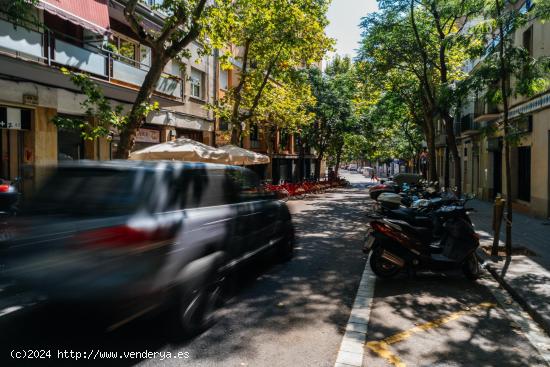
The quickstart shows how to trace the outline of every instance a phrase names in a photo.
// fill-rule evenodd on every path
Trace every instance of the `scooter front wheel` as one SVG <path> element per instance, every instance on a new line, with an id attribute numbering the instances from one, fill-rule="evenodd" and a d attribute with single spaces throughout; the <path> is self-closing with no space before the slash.
<path id="1" fill-rule="evenodd" d="M 467 278 L 471 280 L 478 280 L 481 274 L 481 270 L 478 258 L 476 254 L 474 252 L 465 259 L 463 264 L 462 266 L 462 270 L 464 274 Z"/>
<path id="2" fill-rule="evenodd" d="M 382 255 L 384 250 L 378 248 L 374 251 L 373 251 L 370 257 L 370 266 L 372 270 L 378 277 L 383 278 L 389 278 L 393 277 L 399 273 L 402 268 L 386 259 Z"/>

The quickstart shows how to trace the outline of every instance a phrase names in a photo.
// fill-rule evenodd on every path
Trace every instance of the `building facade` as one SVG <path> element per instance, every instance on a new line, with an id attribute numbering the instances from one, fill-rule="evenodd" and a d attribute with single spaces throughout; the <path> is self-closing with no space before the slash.
<path id="1" fill-rule="evenodd" d="M 35 12 L 37 22 L 14 26 L 0 13 L 0 148 L 2 155 L 0 162 L 0 178 L 10 180 L 22 176 L 22 191 L 31 190 L 41 180 L 41 166 L 54 164 L 62 160 L 91 159 L 110 159 L 118 141 L 118 134 L 92 141 L 84 141 L 77 131 L 58 129 L 52 120 L 57 115 L 86 119 L 82 104 L 84 97 L 67 76 L 61 72 L 61 68 L 88 74 L 100 87 L 112 105 L 122 105 L 126 108 L 130 107 L 144 79 L 151 62 L 151 50 L 137 41 L 123 15 L 124 0 L 40 0 Z M 210 145 L 214 145 L 214 115 L 205 106 L 214 101 L 214 83 L 215 63 L 214 56 L 199 56 L 200 45 L 190 44 L 192 57 L 182 64 L 174 60 L 168 63 L 156 87 L 154 99 L 160 106 L 160 110 L 150 115 L 139 132 L 134 149 L 138 149 L 178 137 L 187 137 Z M 151 9 L 150 0 L 139 5 L 139 13 L 150 27 L 161 27 L 164 15 Z"/>
<path id="2" fill-rule="evenodd" d="M 242 135 L 242 147 L 270 157 L 270 163 L 266 165 L 251 166 L 247 167 L 256 172 L 263 181 L 269 181 L 277 184 L 281 182 L 295 182 L 310 178 L 314 175 L 316 158 L 314 150 L 302 143 L 301 137 L 297 134 L 288 132 L 278 128 L 268 132 L 265 127 L 250 124 L 247 133 Z M 215 79 L 217 100 L 223 98 L 230 89 L 237 86 L 239 82 L 239 73 L 241 66 L 239 58 L 243 50 L 239 47 L 233 47 L 232 69 L 224 70 L 218 62 L 216 62 L 216 75 Z M 216 118 L 215 133 L 216 146 L 231 144 L 231 125 L 221 119 Z M 326 167 L 323 160 L 321 167 L 321 175 L 325 176 Z"/>
<path id="3" fill-rule="evenodd" d="M 513 96 L 510 102 L 510 118 L 517 144 L 512 145 L 511 154 L 512 186 L 509 190 L 506 188 L 503 131 L 498 127 L 502 121 L 502 106 L 495 106 L 487 102 L 483 94 L 470 96 L 455 119 L 455 131 L 457 138 L 462 170 L 462 186 L 464 191 L 472 193 L 486 200 L 492 200 L 498 195 L 511 195 L 514 202 L 514 209 L 547 219 L 550 215 L 550 89 L 533 97 Z M 526 25 L 514 33 L 514 45 L 523 47 L 535 58 L 550 56 L 550 24 L 532 18 Z M 442 181 L 445 164 L 445 136 L 440 126 L 440 132 L 436 138 L 439 147 L 436 156 L 437 167 Z M 531 6 L 528 0 L 517 4 L 528 12 Z M 470 70 L 476 67 L 477 61 L 466 67 Z M 454 186 L 453 170 L 450 169 L 451 183 Z"/>

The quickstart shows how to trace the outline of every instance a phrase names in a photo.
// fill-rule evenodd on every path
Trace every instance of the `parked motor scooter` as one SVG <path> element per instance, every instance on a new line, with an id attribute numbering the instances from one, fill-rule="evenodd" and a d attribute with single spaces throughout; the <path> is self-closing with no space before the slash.
<path id="1" fill-rule="evenodd" d="M 433 241 L 433 228 L 417 227 L 401 220 L 379 219 L 370 221 L 363 249 L 366 254 L 370 253 L 370 265 L 374 273 L 381 278 L 389 278 L 394 276 L 404 269 L 418 270 L 423 269 L 442 271 L 461 269 L 468 278 L 477 279 L 480 274 L 479 262 L 475 252 L 479 245 L 479 238 L 469 220 L 465 219 L 465 214 L 468 210 L 461 206 L 448 206 L 438 209 L 434 214 L 441 220 L 443 232 L 439 240 Z"/>

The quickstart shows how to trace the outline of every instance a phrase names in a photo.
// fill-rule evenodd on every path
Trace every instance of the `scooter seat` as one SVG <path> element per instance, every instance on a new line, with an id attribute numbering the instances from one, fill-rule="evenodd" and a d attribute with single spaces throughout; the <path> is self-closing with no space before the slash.
<path id="1" fill-rule="evenodd" d="M 407 208 L 398 208 L 400 209 L 391 210 L 389 215 L 393 219 L 397 219 L 405 221 L 412 225 L 416 227 L 432 227 L 432 219 L 421 214 L 417 211 L 413 209 Z"/>
<path id="2" fill-rule="evenodd" d="M 423 239 L 423 241 L 429 242 L 431 240 L 432 234 L 432 230 L 429 228 L 417 226 L 415 226 L 406 221 L 402 220 L 398 220 L 386 219 L 389 221 L 400 226 L 405 230 L 411 232 L 415 234 L 419 237 Z"/>

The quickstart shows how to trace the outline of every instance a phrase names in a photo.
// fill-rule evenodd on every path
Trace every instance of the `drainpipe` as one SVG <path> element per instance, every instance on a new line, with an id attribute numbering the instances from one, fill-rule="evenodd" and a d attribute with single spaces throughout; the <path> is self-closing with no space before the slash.
<path id="1" fill-rule="evenodd" d="M 219 75 L 219 50 L 215 48 L 214 53 L 214 74 L 213 72 L 214 80 L 214 104 L 218 104 L 219 94 L 219 87 L 218 83 Z M 214 123 L 213 136 L 212 140 L 212 144 L 215 148 L 217 146 L 216 141 L 216 134 L 217 116 L 213 116 Z"/>

